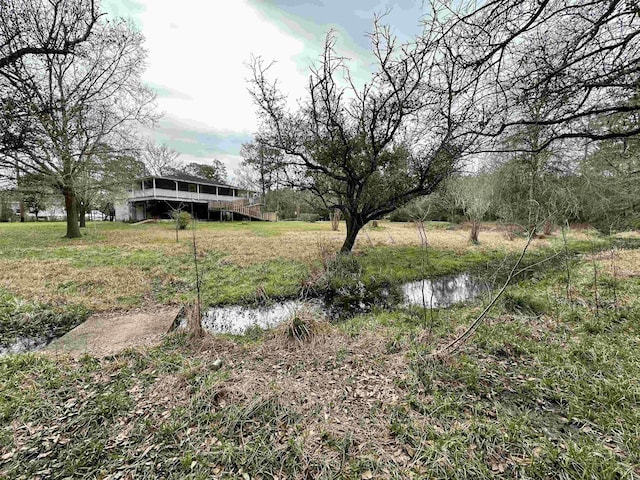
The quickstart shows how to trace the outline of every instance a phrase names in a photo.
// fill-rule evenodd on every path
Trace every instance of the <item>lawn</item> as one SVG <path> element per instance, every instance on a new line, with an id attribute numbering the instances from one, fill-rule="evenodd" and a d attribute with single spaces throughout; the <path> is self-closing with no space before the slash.
<path id="1" fill-rule="evenodd" d="M 0 346 L 19 336 L 29 335 L 43 327 L 54 337 L 83 321 L 87 314 L 136 309 L 152 309 L 158 305 L 180 305 L 194 303 L 196 288 L 193 251 L 194 232 L 187 230 L 176 233 L 173 222 L 133 226 L 121 223 L 93 222 L 83 229 L 83 238 L 70 240 L 63 237 L 64 223 L 13 223 L 0 225 L 0 296 L 3 300 L 0 312 L 0 326 L 4 335 Z M 204 222 L 196 224 L 195 235 L 204 306 L 239 303 L 248 304 L 295 296 L 313 287 L 328 259 L 340 248 L 345 232 L 344 223 L 335 233 L 328 222 L 309 223 L 299 222 Z M 418 232 L 413 224 L 380 222 L 378 227 L 368 227 L 361 233 L 356 250 L 363 267 L 367 284 L 397 283 L 424 277 L 426 268 L 433 275 L 449 274 L 489 264 L 523 248 L 524 238 L 506 239 L 504 230 L 497 226 L 486 226 L 479 245 L 470 244 L 466 229 L 444 223 L 432 222 L 427 225 L 429 249 L 426 263 Z M 604 241 L 590 232 L 577 231 L 569 233 L 571 243 L 582 242 L 589 248 Z M 563 248 L 557 234 L 554 238 L 536 239 L 532 251 Z M 23 315 L 25 310 L 36 312 L 32 315 Z"/>
<path id="2" fill-rule="evenodd" d="M 291 338 L 289 324 L 269 332 L 253 331 L 249 337 L 190 338 L 186 333 L 169 336 L 161 346 L 145 349 L 134 349 L 103 359 L 86 356 L 77 360 L 34 353 L 0 358 L 0 478 L 233 478 L 256 479 L 330 478 L 359 479 L 384 478 L 561 478 L 630 479 L 640 477 L 640 249 L 596 249 L 596 238 L 582 232 L 573 239 L 572 248 L 587 252 L 535 270 L 512 286 L 474 336 L 460 351 L 442 357 L 433 354 L 477 316 L 483 305 L 477 303 L 429 312 L 417 307 L 375 311 L 330 325 L 305 319 L 312 335 L 302 342 Z M 108 226 L 72 245 L 53 236 L 55 245 L 34 245 L 30 260 L 35 266 L 53 256 L 79 269 L 94 256 L 82 252 L 112 249 L 119 261 L 96 260 L 96 268 L 119 268 L 119 262 L 142 263 L 150 268 L 162 268 L 162 260 L 152 256 L 155 244 L 173 270 L 190 253 L 186 236 L 174 251 L 170 232 L 161 225 L 142 229 L 139 236 L 125 238 L 122 227 Z M 268 238 L 332 238 L 325 224 L 290 224 L 289 228 L 267 225 L 205 226 L 197 232 L 217 247 L 206 254 L 235 269 L 265 268 L 270 258 L 234 263 L 233 236 Z M 383 232 L 393 234 L 396 244 L 384 244 L 378 231 L 368 232 L 374 246 L 360 244 L 360 257 L 366 271 L 386 276 L 400 261 L 394 253 L 407 252 L 413 261 L 401 264 L 399 277 L 412 277 L 419 250 L 409 244 L 412 231 L 408 226 L 383 224 Z M 502 246 L 456 244 L 455 238 L 465 232 L 430 229 L 433 261 L 439 272 L 471 266 L 510 248 Z M 312 270 L 315 262 L 291 256 L 286 261 Z M 435 244 L 439 233 L 452 238 L 442 249 Z M 543 240 L 552 249 L 557 239 Z M 549 252 L 537 246 L 539 255 Z"/>
<path id="3" fill-rule="evenodd" d="M 159 303 L 179 303 L 191 298 L 194 290 L 193 239 L 190 231 L 181 231 L 177 242 L 174 228 L 170 222 L 137 226 L 104 222 L 89 223 L 81 239 L 70 240 L 63 237 L 63 223 L 0 224 L 0 287 L 21 298 L 52 304 L 80 304 L 92 311 L 121 310 Z M 331 231 L 329 223 L 278 222 L 216 223 L 198 223 L 195 234 L 199 261 L 204 274 L 206 302 L 210 304 L 252 301 L 257 289 L 273 296 L 293 296 L 313 271 L 319 269 L 323 256 L 337 251 L 344 238 L 344 225 L 336 232 Z M 414 279 L 418 274 L 414 260 L 420 255 L 420 238 L 413 224 L 396 224 L 381 222 L 380 227 L 364 229 L 356 247 L 370 273 L 382 272 L 400 279 Z M 506 240 L 503 231 L 495 227 L 482 233 L 480 246 L 468 243 L 468 232 L 463 229 L 447 229 L 445 224 L 432 223 L 427 227 L 430 246 L 434 252 L 445 252 L 448 259 L 465 258 L 469 261 L 453 270 L 522 248 L 525 239 Z M 558 242 L 558 238 L 536 240 L 534 248 L 547 247 Z M 572 232 L 572 239 L 591 239 L 585 232 Z M 435 269 L 440 264 L 435 253 L 432 259 Z M 447 273 L 443 266 L 438 273 Z"/>

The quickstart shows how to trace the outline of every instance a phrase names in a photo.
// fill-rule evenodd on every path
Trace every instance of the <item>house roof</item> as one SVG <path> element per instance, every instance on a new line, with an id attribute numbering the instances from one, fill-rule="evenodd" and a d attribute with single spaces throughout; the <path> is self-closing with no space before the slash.
<path id="1" fill-rule="evenodd" d="M 176 172 L 169 175 L 150 175 L 143 178 L 157 178 L 187 182 L 189 182 L 228 188 L 241 189 L 240 187 L 234 186 L 227 184 L 196 176 L 181 172 Z"/>

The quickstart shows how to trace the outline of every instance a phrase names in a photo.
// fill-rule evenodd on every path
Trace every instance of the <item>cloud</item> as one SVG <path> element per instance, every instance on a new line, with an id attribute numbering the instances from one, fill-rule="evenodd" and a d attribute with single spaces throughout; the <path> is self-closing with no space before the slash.
<path id="1" fill-rule="evenodd" d="M 321 53 L 325 35 L 330 28 L 337 30 L 339 53 L 349 58 L 356 82 L 361 83 L 368 80 L 372 62 L 365 33 L 371 29 L 372 12 L 369 0 L 356 0 L 347 6 L 343 0 L 236 0 L 225 2 L 182 0 L 178 4 L 173 0 L 103 0 L 103 8 L 112 16 L 129 16 L 146 37 L 145 47 L 148 52 L 148 67 L 143 80 L 158 93 L 158 109 L 167 113 L 153 134 L 159 143 L 164 142 L 184 155 L 197 159 L 218 158 L 238 167 L 240 144 L 249 140 L 258 127 L 255 107 L 247 89 L 250 72 L 246 66 L 252 54 L 276 62 L 270 71 L 271 78 L 277 78 L 280 88 L 294 101 L 304 96 L 310 65 Z M 417 22 L 413 9 L 417 0 L 403 0 L 409 10 L 395 9 Z M 381 3 L 375 9 L 382 9 L 385 3 Z"/>

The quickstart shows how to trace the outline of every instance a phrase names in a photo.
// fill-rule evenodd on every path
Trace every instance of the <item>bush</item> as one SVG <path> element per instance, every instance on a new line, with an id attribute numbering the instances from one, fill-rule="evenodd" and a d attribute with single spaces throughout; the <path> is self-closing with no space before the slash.
<path id="1" fill-rule="evenodd" d="M 298 220 L 301 221 L 313 223 L 319 220 L 320 218 L 321 217 L 317 214 L 311 213 L 300 213 L 298 216 Z"/>
<path id="2" fill-rule="evenodd" d="M 505 292 L 502 298 L 502 303 L 505 310 L 510 313 L 528 316 L 540 316 L 551 308 L 543 300 L 523 292 Z"/>
<path id="3" fill-rule="evenodd" d="M 180 211 L 176 214 L 174 211 L 173 217 L 176 221 L 179 229 L 182 230 L 186 229 L 186 227 L 190 224 L 191 220 L 191 216 L 188 212 Z"/>

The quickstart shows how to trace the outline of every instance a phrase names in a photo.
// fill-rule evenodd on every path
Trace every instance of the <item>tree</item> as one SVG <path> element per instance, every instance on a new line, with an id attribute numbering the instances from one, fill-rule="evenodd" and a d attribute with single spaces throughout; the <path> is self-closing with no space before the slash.
<path id="1" fill-rule="evenodd" d="M 253 169 L 257 175 L 256 186 L 260 191 L 263 197 L 263 199 L 276 183 L 279 172 L 283 169 L 283 162 L 282 153 L 280 150 L 266 146 L 254 141 L 252 142 L 243 144 L 241 150 L 241 156 L 243 157 L 242 166 L 244 168 Z"/>
<path id="2" fill-rule="evenodd" d="M 34 214 L 37 222 L 39 212 L 46 209 L 50 202 L 50 200 L 54 193 L 51 188 L 43 178 L 37 175 L 29 174 L 19 178 L 17 192 L 30 213 Z"/>
<path id="3" fill-rule="evenodd" d="M 585 144 L 584 159 L 579 166 L 579 175 L 572 184 L 580 200 L 580 213 L 582 220 L 606 232 L 617 229 L 640 228 L 640 136 L 619 139 L 613 139 L 601 142 L 589 152 Z M 629 114 L 621 114 L 607 118 L 605 121 L 630 125 L 640 125 L 640 112 Z M 640 100 L 637 96 L 633 101 L 638 103 Z"/>
<path id="4" fill-rule="evenodd" d="M 133 152 L 137 140 L 133 135 L 136 124 L 154 121 L 154 94 L 140 82 L 146 54 L 142 46 L 143 37 L 124 21 L 98 21 L 93 28 L 90 40 L 75 47 L 75 55 L 43 55 L 29 61 L 20 58 L 5 69 L 4 79 L 23 110 L 31 131 L 25 143 L 16 151 L 0 158 L 0 166 L 16 165 L 18 170 L 26 174 L 37 174 L 64 196 L 67 218 L 67 238 L 80 237 L 78 222 L 78 191 L 87 187 L 87 182 L 104 179 Z M 123 172 L 123 177 L 129 177 L 128 172 Z M 104 185 L 94 185 L 97 190 Z"/>
<path id="5" fill-rule="evenodd" d="M 153 175 L 157 176 L 170 175 L 183 169 L 184 165 L 179 159 L 180 154 L 165 144 L 158 145 L 149 141 L 145 146 L 142 156 L 146 175 Z"/>
<path id="6" fill-rule="evenodd" d="M 557 140 L 576 138 L 600 140 L 633 136 L 640 133 L 640 125 L 597 125 L 592 121 L 603 116 L 640 111 L 640 105 L 627 102 L 636 93 L 640 74 L 640 17 L 636 3 L 619 0 L 593 0 L 585 3 L 567 0 L 488 0 L 479 6 L 472 1 L 458 11 L 449 10 L 445 1 L 428 20 L 441 25 L 442 41 L 451 47 L 457 63 L 473 77 L 477 77 L 484 93 L 472 108 L 493 112 L 477 133 L 488 141 L 511 136 L 521 127 L 545 127 L 549 134 L 534 147 L 541 152 Z M 543 90 L 547 107 L 544 115 L 532 119 L 528 103 L 532 94 L 536 99 Z M 496 145 L 488 145 L 488 149 L 494 150 Z"/>
<path id="7" fill-rule="evenodd" d="M 0 71 L 27 56 L 34 55 L 67 55 L 75 53 L 77 46 L 88 40 L 101 15 L 96 8 L 95 0 L 3 0 L 0 4 Z"/>
<path id="8" fill-rule="evenodd" d="M 456 176 L 449 179 L 446 183 L 446 196 L 451 202 L 456 207 L 462 210 L 464 214 L 471 223 L 470 241 L 478 244 L 478 239 L 481 223 L 487 213 L 490 209 L 493 199 L 493 179 L 488 173 L 481 173 L 480 174 L 465 176 Z"/>
<path id="9" fill-rule="evenodd" d="M 8 85 L 20 83 L 21 79 L 14 76 L 11 67 L 19 61 L 38 56 L 65 56 L 75 54 L 77 47 L 88 41 L 102 15 L 96 7 L 94 0 L 4 0 L 0 4 L 0 133 L 0 156 L 15 151 L 25 144 L 28 136 L 33 133 L 27 113 L 20 103 L 16 101 L 12 92 Z"/>
<path id="10" fill-rule="evenodd" d="M 442 180 L 454 170 L 458 161 L 470 143 L 463 129 L 480 119 L 468 117 L 469 109 L 461 108 L 461 103 L 474 100 L 473 89 L 457 71 L 447 52 L 440 49 L 437 38 L 423 38 L 420 43 L 399 45 L 388 29 L 377 22 L 370 39 L 377 67 L 369 83 L 359 89 L 351 79 L 345 60 L 335 54 L 335 37 L 331 32 L 327 35 L 323 55 L 318 65 L 312 68 L 306 99 L 295 111 L 288 110 L 285 96 L 266 77 L 268 68 L 261 59 L 254 59 L 251 92 L 258 107 L 263 128 L 257 136 L 258 144 L 283 152 L 286 176 L 291 185 L 313 192 L 330 212 L 339 208 L 346 220 L 347 234 L 341 250 L 348 253 L 353 248 L 359 231 L 368 221 L 379 218 L 415 198 L 431 193 Z"/>
<path id="11" fill-rule="evenodd" d="M 185 169 L 190 174 L 216 182 L 223 183 L 227 183 L 227 175 L 226 166 L 221 161 L 214 159 L 211 164 L 202 164 L 193 162 L 187 165 Z"/>

